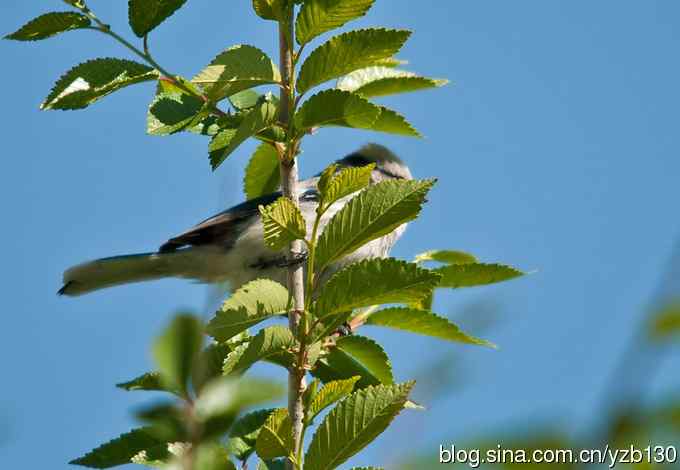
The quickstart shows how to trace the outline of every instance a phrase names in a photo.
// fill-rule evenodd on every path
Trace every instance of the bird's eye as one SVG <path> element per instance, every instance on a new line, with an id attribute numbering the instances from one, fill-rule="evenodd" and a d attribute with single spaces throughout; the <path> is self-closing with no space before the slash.
<path id="1" fill-rule="evenodd" d="M 300 201 L 318 201 L 319 197 L 319 192 L 315 189 L 309 189 L 300 195 Z"/>

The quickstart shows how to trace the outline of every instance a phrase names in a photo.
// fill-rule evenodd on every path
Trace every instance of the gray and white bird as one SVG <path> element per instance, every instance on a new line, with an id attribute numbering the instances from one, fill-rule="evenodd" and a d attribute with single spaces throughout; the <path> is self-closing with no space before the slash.
<path id="1" fill-rule="evenodd" d="M 231 290 L 235 290 L 247 282 L 260 278 L 267 278 L 286 285 L 286 257 L 284 251 L 276 252 L 265 246 L 263 238 L 263 228 L 258 207 L 272 203 L 281 196 L 280 191 L 254 199 L 249 200 L 208 218 L 189 230 L 165 242 L 157 252 L 110 257 L 87 262 L 70 268 L 63 275 L 64 286 L 58 291 L 60 295 L 77 296 L 113 286 L 165 278 L 185 278 L 204 283 L 226 283 Z M 375 162 L 375 167 L 371 174 L 370 185 L 389 179 L 413 179 L 409 169 L 401 160 L 386 148 L 375 144 L 370 144 L 336 162 L 339 168 L 365 166 Z M 344 266 L 367 258 L 386 257 L 397 240 L 405 230 L 405 224 L 390 233 L 367 244 L 330 266 L 329 275 Z M 317 188 L 318 176 L 298 182 L 300 208 L 310 233 L 319 199 Z M 321 230 L 329 221 L 354 195 L 350 195 L 333 204 L 324 215 L 320 225 Z"/>

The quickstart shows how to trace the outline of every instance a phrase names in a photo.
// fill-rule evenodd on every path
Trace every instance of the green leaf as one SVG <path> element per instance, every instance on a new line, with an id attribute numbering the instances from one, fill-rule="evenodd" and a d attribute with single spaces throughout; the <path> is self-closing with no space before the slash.
<path id="1" fill-rule="evenodd" d="M 41 105 L 41 109 L 46 110 L 52 109 L 71 110 L 84 108 L 113 92 L 130 85 L 158 78 L 157 72 L 148 66 L 124 59 L 108 58 L 101 58 L 85 62 L 71 69 L 58 80 L 48 96 Z"/>
<path id="2" fill-rule="evenodd" d="M 419 301 L 428 295 L 438 284 L 440 276 L 432 271 L 420 267 L 416 264 L 390 258 L 376 258 L 364 260 L 348 266 L 332 276 L 323 288 L 315 304 L 314 310 L 320 318 L 363 307 L 388 303 L 406 303 Z"/>
<path id="3" fill-rule="evenodd" d="M 441 281 L 438 287 L 445 288 L 454 288 L 478 286 L 501 282 L 519 277 L 526 274 L 510 266 L 498 264 L 470 263 L 466 264 L 451 265 L 438 268 L 433 271 L 442 275 Z"/>
<path id="4" fill-rule="evenodd" d="M 69 464 L 83 466 L 91 468 L 109 468 L 130 463 L 133 457 L 141 452 L 145 452 L 148 460 L 158 460 L 168 458 L 167 443 L 156 438 L 149 427 L 143 427 L 131 431 L 93 450 L 82 457 L 71 461 Z"/>
<path id="5" fill-rule="evenodd" d="M 366 325 L 370 325 L 381 326 L 414 333 L 437 338 L 449 341 L 486 346 L 491 347 L 496 347 L 491 343 L 484 340 L 473 337 L 460 330 L 460 328 L 445 318 L 428 311 L 406 308 L 389 308 L 374 313 L 367 318 Z"/>
<path id="6" fill-rule="evenodd" d="M 339 28 L 351 21 L 360 17 L 364 16 L 374 3 L 374 0 L 308 0 L 304 2 L 296 21 L 296 39 L 299 45 L 304 45 L 316 37 L 328 31 Z"/>
<path id="7" fill-rule="evenodd" d="M 257 470 L 285 470 L 286 466 L 286 462 L 283 458 L 271 461 L 258 461 Z"/>
<path id="8" fill-rule="evenodd" d="M 246 140 L 262 131 L 275 122 L 278 113 L 277 108 L 269 96 L 265 96 L 258 105 L 246 113 L 237 129 L 225 129 L 214 136 L 209 146 L 210 156 L 210 160 L 213 170 L 220 166 L 227 157 L 239 146 Z"/>
<path id="9" fill-rule="evenodd" d="M 411 72 L 383 66 L 373 66 L 357 70 L 339 79 L 336 87 L 339 89 L 359 94 L 367 98 L 410 92 L 442 86 L 448 83 L 448 80 L 434 79 L 421 77 Z"/>
<path id="10" fill-rule="evenodd" d="M 236 470 L 236 466 L 229 459 L 229 455 L 226 449 L 214 442 L 203 443 L 195 449 L 195 455 L 192 468 L 196 470 Z"/>
<path id="11" fill-rule="evenodd" d="M 365 29 L 348 32 L 334 37 L 313 51 L 302 65 L 297 83 L 298 92 L 303 93 L 315 86 L 362 68 L 374 65 L 381 60 L 390 58 L 399 51 L 410 35 L 410 31 L 402 30 L 376 29 Z"/>
<path id="12" fill-rule="evenodd" d="M 334 176 L 330 182 L 322 181 L 325 175 L 323 173 L 320 178 L 318 186 L 322 199 L 322 203 L 319 207 L 318 212 L 322 213 L 333 204 L 341 199 L 365 188 L 369 185 L 372 171 L 375 167 L 375 163 L 362 167 L 349 167 L 342 170 Z"/>
<path id="13" fill-rule="evenodd" d="M 21 41 L 33 41 L 45 39 L 70 30 L 86 28 L 91 25 L 90 19 L 85 15 L 75 12 L 51 12 L 40 16 L 23 25 L 20 29 L 4 37 L 6 39 Z"/>
<path id="14" fill-rule="evenodd" d="M 283 18 L 287 0 L 252 0 L 253 8 L 257 15 L 262 18 L 268 20 L 278 21 Z"/>
<path id="15" fill-rule="evenodd" d="M 675 301 L 666 305 L 653 316 L 651 328 L 652 337 L 657 340 L 664 340 L 679 333 L 680 333 L 680 302 Z"/>
<path id="16" fill-rule="evenodd" d="M 265 207 L 260 204 L 259 209 L 262 219 L 264 234 L 264 239 L 266 246 L 275 251 L 281 250 L 294 240 L 304 239 L 306 235 L 306 223 L 299 208 L 288 197 L 281 197 L 273 203 Z"/>
<path id="17" fill-rule="evenodd" d="M 242 110 L 254 107 L 258 102 L 261 99 L 262 95 L 251 89 L 247 89 L 242 91 L 241 91 L 234 94 L 229 97 L 229 101 L 233 107 L 239 110 Z"/>
<path id="18" fill-rule="evenodd" d="M 232 353 L 225 360 L 223 371 L 225 375 L 230 374 L 242 373 L 258 361 L 262 360 L 274 355 L 283 353 L 287 354 L 290 349 L 297 344 L 297 342 L 288 328 L 280 325 L 263 328 L 251 341 L 240 346 Z"/>
<path id="19" fill-rule="evenodd" d="M 149 108 L 147 115 L 147 133 L 151 135 L 169 135 L 188 128 L 197 121 L 205 117 L 202 113 L 205 103 L 200 97 L 188 93 L 172 82 L 164 79 L 159 81 L 156 95 Z"/>
<path id="20" fill-rule="evenodd" d="M 257 279 L 246 284 L 237 290 L 230 298 L 225 301 L 217 312 L 215 317 L 208 324 L 206 330 L 209 335 L 220 341 L 225 341 L 272 316 L 286 314 L 288 304 L 288 292 L 286 288 L 274 281 L 266 279 Z"/>
<path id="21" fill-rule="evenodd" d="M 352 93 L 332 89 L 320 92 L 313 96 L 300 107 L 294 117 L 295 126 L 299 133 L 315 127 L 326 126 L 338 126 L 365 129 L 371 129 L 381 113 L 380 107 L 369 102 L 360 96 Z"/>
<path id="22" fill-rule="evenodd" d="M 306 407 L 306 419 L 307 423 L 311 423 L 315 417 L 319 415 L 323 410 L 352 393 L 357 382 L 360 378 L 358 375 L 349 379 L 332 381 L 325 384 L 323 388 L 315 395 L 308 407 Z"/>
<path id="23" fill-rule="evenodd" d="M 186 3 L 187 0 L 129 0 L 128 5 L 128 14 L 130 26 L 135 34 L 140 38 L 145 36 L 173 14 Z"/>
<path id="24" fill-rule="evenodd" d="M 191 374 L 192 367 L 197 357 L 201 351 L 203 328 L 199 319 L 191 315 L 182 314 L 175 317 L 160 337 L 156 341 L 153 348 L 153 354 L 160 372 L 162 382 L 167 388 L 179 390 L 183 394 L 187 394 L 187 382 Z"/>
<path id="25" fill-rule="evenodd" d="M 434 261 L 443 263 L 456 265 L 459 264 L 468 264 L 477 263 L 478 259 L 473 255 L 462 251 L 450 250 L 431 250 L 420 254 L 415 257 L 414 262 L 419 263 L 430 261 Z"/>
<path id="26" fill-rule="evenodd" d="M 393 134 L 401 135 L 411 137 L 422 137 L 422 135 L 401 115 L 395 111 L 385 107 L 379 106 L 380 113 L 378 117 L 371 127 L 371 130 Z"/>
<path id="27" fill-rule="evenodd" d="M 324 195 L 327 191 L 330 184 L 335 175 L 338 168 L 337 164 L 333 163 L 327 167 L 320 175 L 317 183 L 317 187 L 320 193 L 320 194 Z"/>
<path id="28" fill-rule="evenodd" d="M 237 45 L 231 47 L 220 54 L 191 81 L 201 86 L 212 100 L 218 100 L 250 88 L 260 85 L 277 83 L 281 81 L 280 73 L 277 67 L 269 57 L 262 51 L 255 47 L 247 45 Z"/>
<path id="29" fill-rule="evenodd" d="M 266 143 L 260 144 L 251 158 L 246 169 L 243 183 L 245 196 L 247 200 L 254 199 L 275 192 L 280 184 L 280 174 L 278 154 L 276 150 L 273 146 Z"/>
<path id="30" fill-rule="evenodd" d="M 203 387 L 214 379 L 221 376 L 224 361 L 230 352 L 238 346 L 230 343 L 238 338 L 234 338 L 230 341 L 225 343 L 215 343 L 211 344 L 200 353 L 192 370 L 192 374 L 191 378 L 194 391 L 198 394 L 202 391 Z"/>
<path id="31" fill-rule="evenodd" d="M 329 470 L 334 469 L 364 448 L 388 427 L 391 422 L 402 409 L 413 386 L 413 381 L 404 384 L 370 387 L 356 392 L 338 404 L 327 416 L 314 434 L 305 458 L 305 470 Z"/>
<path id="32" fill-rule="evenodd" d="M 229 439 L 227 443 L 227 449 L 241 461 L 247 460 L 254 451 L 256 442 L 261 429 L 267 419 L 275 409 L 264 409 L 255 411 L 247 414 L 237 420 L 232 427 L 229 433 Z"/>
<path id="33" fill-rule="evenodd" d="M 314 376 L 319 378 L 325 383 L 337 380 L 344 380 L 359 376 L 360 378 L 356 384 L 356 388 L 364 388 L 371 385 L 386 384 L 393 384 L 392 368 L 388 357 L 382 348 L 374 341 L 368 338 L 360 336 L 349 336 L 338 339 L 335 347 L 330 349 L 327 355 L 319 360 L 312 372 Z"/>
<path id="34" fill-rule="evenodd" d="M 288 414 L 288 410 L 284 408 L 279 408 L 269 415 L 261 429 L 256 442 L 256 451 L 258 456 L 264 460 L 270 460 L 279 457 L 288 457 L 293 458 L 294 454 L 294 445 L 292 437 L 292 424 Z"/>
<path id="35" fill-rule="evenodd" d="M 318 241 L 316 260 L 319 271 L 335 260 L 348 255 L 367 243 L 388 234 L 403 224 L 415 219 L 419 213 L 427 195 L 436 180 L 387 180 L 369 187 L 347 203 L 328 223 Z"/>
<path id="36" fill-rule="evenodd" d="M 127 382 L 116 384 L 116 387 L 129 391 L 168 391 L 163 384 L 159 372 L 148 372 Z"/>

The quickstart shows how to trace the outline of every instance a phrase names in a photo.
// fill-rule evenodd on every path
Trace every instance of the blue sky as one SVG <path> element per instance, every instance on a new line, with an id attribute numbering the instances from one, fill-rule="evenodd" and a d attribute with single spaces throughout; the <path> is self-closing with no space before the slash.
<path id="1" fill-rule="evenodd" d="M 369 15 L 351 27 L 380 25 L 413 29 L 415 34 L 400 55 L 415 72 L 453 80 L 443 89 L 386 99 L 385 103 L 405 114 L 428 138 L 416 140 L 351 130 L 324 130 L 305 142 L 300 166 L 305 176 L 371 140 L 388 146 L 404 157 L 417 177 L 437 176 L 440 180 L 422 217 L 410 227 L 392 254 L 403 259 L 433 247 L 469 250 L 485 261 L 509 263 L 536 273 L 506 284 L 439 295 L 435 307 L 440 313 L 454 315 L 478 303 L 497 305 L 496 324 L 480 333 L 502 347 L 497 351 L 440 343 L 396 333 L 365 330 L 385 343 L 399 379 L 409 379 L 431 358 L 451 353 L 456 384 L 423 415 L 405 417 L 353 463 L 383 463 L 410 446 L 437 450 L 436 443 L 463 441 L 497 427 L 507 429 L 530 418 L 557 420 L 574 433 L 591 423 L 610 370 L 638 326 L 680 229 L 677 215 L 680 135 L 677 130 L 680 84 L 680 3 L 672 1 L 434 1 L 380 0 Z M 149 250 L 219 209 L 240 202 L 242 170 L 254 143 L 246 144 L 215 173 L 210 172 L 204 138 L 185 135 L 162 138 L 145 136 L 145 112 L 153 92 L 152 83 L 126 89 L 81 112 L 40 112 L 37 107 L 61 73 L 83 60 L 108 56 L 131 58 L 123 48 L 95 32 L 73 32 L 38 44 L 1 42 L 3 103 L 3 169 L 0 175 L 3 317 L 0 346 L 4 374 L 0 395 L 0 459 L 9 467 L 67 469 L 66 461 L 132 427 L 131 409 L 146 402 L 145 396 L 117 391 L 112 385 L 150 368 L 149 344 L 176 309 L 185 307 L 204 311 L 206 287 L 173 280 L 114 289 L 72 300 L 56 297 L 63 270 L 72 264 L 97 257 Z M 275 27 L 256 18 L 246 0 L 234 2 L 191 2 L 153 35 L 151 45 L 159 62 L 176 73 L 192 76 L 224 48 L 239 43 L 251 43 L 274 55 Z M 0 30 L 7 34 L 41 12 L 64 9 L 60 1 L 3 3 Z M 128 38 L 125 2 L 90 1 L 95 12 Z M 661 394 L 679 383 L 667 362 L 652 387 Z M 480 320 L 467 316 L 461 325 L 475 332 Z M 403 432 L 421 431 L 405 440 Z"/>

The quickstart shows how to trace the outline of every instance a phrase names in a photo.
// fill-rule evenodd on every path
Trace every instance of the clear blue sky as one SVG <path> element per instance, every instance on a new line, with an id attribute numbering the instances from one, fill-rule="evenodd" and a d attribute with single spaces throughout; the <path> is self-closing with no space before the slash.
<path id="1" fill-rule="evenodd" d="M 408 379 L 430 357 L 454 353 L 458 386 L 423 415 L 406 417 L 355 463 L 381 463 L 409 444 L 423 447 L 444 438 L 461 441 L 492 429 L 525 422 L 525 416 L 556 417 L 571 431 L 587 425 L 610 369 L 636 327 L 680 229 L 678 210 L 680 74 L 680 4 L 675 1 L 503 1 L 379 0 L 370 15 L 352 26 L 382 25 L 416 30 L 401 55 L 415 71 L 456 82 L 444 89 L 391 98 L 386 103 L 404 113 L 428 138 L 415 140 L 350 130 L 325 130 L 306 142 L 300 166 L 306 176 L 370 140 L 385 144 L 400 154 L 418 176 L 441 178 L 421 219 L 410 227 L 393 254 L 406 258 L 432 247 L 470 250 L 486 261 L 509 263 L 537 273 L 507 284 L 441 295 L 435 305 L 440 313 L 453 314 L 478 301 L 499 305 L 498 324 L 483 333 L 502 347 L 496 351 L 439 343 L 395 333 L 366 331 L 385 341 L 399 379 Z M 0 178 L 3 314 L 0 341 L 3 374 L 0 390 L 0 460 L 5 468 L 67 468 L 66 461 L 132 427 L 131 409 L 146 402 L 144 395 L 121 392 L 112 385 L 150 367 L 149 344 L 177 307 L 205 308 L 206 288 L 177 280 L 114 289 L 76 299 L 57 298 L 63 268 L 90 258 L 149 250 L 220 208 L 240 202 L 242 170 L 254 143 L 246 145 L 214 174 L 209 169 L 204 138 L 182 135 L 164 138 L 145 136 L 145 113 L 154 85 L 146 84 L 122 91 L 82 112 L 39 112 L 37 107 L 59 75 L 80 61 L 103 56 L 131 57 L 119 45 L 93 32 L 75 32 L 37 44 L 1 42 L 3 106 L 3 165 Z M 247 0 L 227 2 L 192 1 L 152 36 L 151 45 L 160 63 L 179 74 L 193 75 L 225 47 L 238 43 L 252 43 L 274 54 L 275 27 L 256 19 Z M 39 2 L 3 2 L 0 29 L 6 34 L 41 12 L 64 9 L 58 0 Z M 92 7 L 117 30 L 127 33 L 125 2 L 91 1 Z M 661 391 L 677 382 L 677 375 L 655 385 Z M 399 434 L 416 429 L 424 432 L 407 440 Z M 678 372 L 666 364 L 662 375 Z"/>

